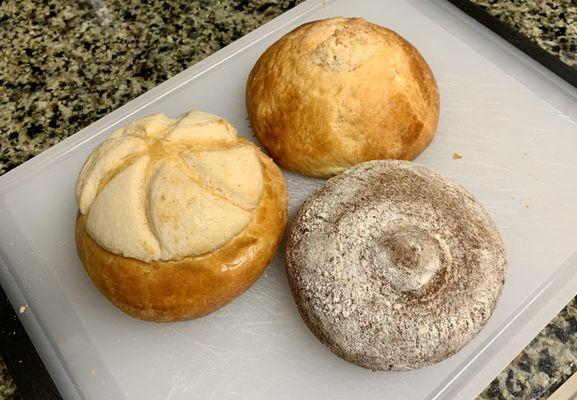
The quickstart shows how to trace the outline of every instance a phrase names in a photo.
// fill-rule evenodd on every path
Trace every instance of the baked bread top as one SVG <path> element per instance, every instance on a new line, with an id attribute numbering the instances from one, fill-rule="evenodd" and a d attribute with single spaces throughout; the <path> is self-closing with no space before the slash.
<path id="1" fill-rule="evenodd" d="M 278 164 L 291 170 L 313 177 L 331 177 L 358 163 L 375 159 L 414 159 L 427 147 L 434 137 L 439 115 L 439 94 L 434 76 L 422 56 L 410 43 L 394 32 L 360 18 L 332 18 L 304 24 L 281 38 L 265 51 L 254 66 L 247 81 L 246 100 L 249 119 L 256 136 Z"/>
<path id="2" fill-rule="evenodd" d="M 214 251 L 230 241 L 249 224 L 254 209 L 259 203 L 263 189 L 263 173 L 255 148 L 242 138 L 238 138 L 235 128 L 225 120 L 215 115 L 197 111 L 192 111 L 173 120 L 162 113 L 130 123 L 115 132 L 95 149 L 84 164 L 77 181 L 76 196 L 80 212 L 86 216 L 86 231 L 100 246 L 113 253 L 147 262 L 173 260 L 200 255 Z"/>

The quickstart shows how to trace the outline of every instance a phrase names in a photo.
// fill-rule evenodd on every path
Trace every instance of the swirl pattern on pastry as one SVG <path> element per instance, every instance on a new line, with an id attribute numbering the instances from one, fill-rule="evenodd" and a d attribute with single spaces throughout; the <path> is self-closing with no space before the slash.
<path id="1" fill-rule="evenodd" d="M 87 160 L 80 173 L 76 190 L 80 212 L 87 216 L 87 231 L 101 246 L 114 253 L 148 262 L 155 260 L 165 261 L 197 256 L 215 251 L 230 241 L 248 225 L 260 201 L 264 183 L 258 154 L 253 146 L 237 136 L 236 129 L 225 120 L 215 115 L 195 110 L 174 119 L 160 113 L 125 125 L 97 147 Z"/>
<path id="2" fill-rule="evenodd" d="M 236 129 L 222 117 L 200 111 L 191 111 L 174 119 L 158 114 L 131 122 L 119 129 L 94 149 L 80 172 L 76 188 L 76 196 L 79 209 L 76 220 L 76 244 L 79 257 L 88 276 L 104 296 L 125 313 L 145 321 L 168 322 L 198 318 L 208 314 L 230 302 L 250 287 L 260 276 L 276 252 L 287 222 L 287 195 L 285 181 L 279 168 L 252 143 L 237 135 Z"/>
<path id="3" fill-rule="evenodd" d="M 423 166 L 405 161 L 373 161 L 361 164 L 326 182 L 301 207 L 289 235 L 286 254 L 286 266 L 290 286 L 301 316 L 315 335 L 341 358 L 372 370 L 408 370 L 436 363 L 454 354 L 474 337 L 490 317 L 504 285 L 506 266 L 506 255 L 500 235 L 490 217 L 474 197 L 457 184 Z"/>

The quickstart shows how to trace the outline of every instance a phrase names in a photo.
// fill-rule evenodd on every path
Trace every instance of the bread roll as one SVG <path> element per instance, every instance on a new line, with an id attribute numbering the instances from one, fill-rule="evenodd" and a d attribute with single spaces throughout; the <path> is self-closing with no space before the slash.
<path id="1" fill-rule="evenodd" d="M 331 177 L 360 162 L 376 159 L 398 159 L 413 160 L 429 145 L 435 133 L 439 114 L 439 95 L 433 74 L 420 54 L 414 47 L 395 32 L 358 18 L 333 18 L 304 24 L 283 37 L 267 49 L 258 60 L 249 76 L 246 89 L 246 101 L 249 120 L 256 136 L 277 163 L 286 168 L 313 177 Z"/>
<path id="2" fill-rule="evenodd" d="M 287 217 L 287 197 L 284 179 L 275 164 L 250 142 L 237 137 L 236 131 L 228 122 L 217 116 L 196 110 L 173 120 L 161 113 L 129 124 L 113 134 L 92 152 L 81 171 L 77 182 L 76 195 L 79 208 L 76 230 L 76 238 L 78 253 L 88 274 L 96 286 L 111 302 L 130 315 L 146 320 L 162 322 L 195 318 L 209 313 L 229 302 L 249 287 L 260 275 L 274 254 L 285 226 Z"/>
<path id="3" fill-rule="evenodd" d="M 423 367 L 444 360 L 466 345 L 480 330 L 492 314 L 504 284 L 507 260 L 502 240 L 490 217 L 474 197 L 457 184 L 418 164 L 405 161 L 380 161 L 363 163 L 326 182 L 303 204 L 296 217 L 287 241 L 286 262 L 288 280 L 300 314 L 313 333 L 337 355 L 348 361 L 373 370 L 406 370 Z"/>

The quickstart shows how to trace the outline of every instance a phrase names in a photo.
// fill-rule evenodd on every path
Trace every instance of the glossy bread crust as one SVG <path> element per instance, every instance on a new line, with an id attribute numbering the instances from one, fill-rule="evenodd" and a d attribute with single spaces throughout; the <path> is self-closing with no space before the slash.
<path id="1" fill-rule="evenodd" d="M 287 196 L 285 183 L 280 171 L 273 161 L 257 150 L 263 170 L 264 189 L 260 203 L 253 212 L 252 220 L 244 230 L 228 243 L 212 253 L 175 261 L 161 261 L 145 262 L 111 253 L 94 241 L 86 231 L 86 216 L 78 212 L 76 228 L 76 241 L 78 253 L 88 274 L 96 286 L 110 301 L 127 314 L 144 320 L 160 322 L 194 319 L 205 315 L 227 304 L 251 286 L 260 276 L 273 256 L 280 242 L 287 220 Z"/>
<path id="2" fill-rule="evenodd" d="M 398 159 L 413 160 L 429 145 L 435 134 L 439 113 L 439 94 L 433 74 L 421 55 L 410 43 L 394 32 L 359 18 L 334 18 L 304 24 L 281 38 L 264 52 L 251 71 L 246 88 L 246 102 L 249 119 L 256 136 L 277 163 L 286 168 L 313 177 L 331 177 L 358 163 L 375 159 Z"/>

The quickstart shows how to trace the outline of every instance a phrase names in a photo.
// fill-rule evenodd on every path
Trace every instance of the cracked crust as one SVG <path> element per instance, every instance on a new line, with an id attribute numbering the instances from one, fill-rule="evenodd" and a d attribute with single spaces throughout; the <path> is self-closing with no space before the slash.
<path id="1" fill-rule="evenodd" d="M 267 49 L 254 66 L 248 79 L 246 90 L 246 100 L 249 119 L 256 136 L 276 161 L 285 168 L 313 177 L 331 177 L 360 162 L 376 159 L 414 159 L 430 144 L 435 133 L 439 114 L 439 94 L 433 74 L 419 52 L 409 43 L 394 32 L 359 18 L 334 18 L 304 24 L 283 37 Z"/>
<path id="2" fill-rule="evenodd" d="M 80 212 L 87 215 L 87 231 L 96 242 L 110 252 L 144 261 L 161 260 L 167 261 L 200 255 L 218 249 L 243 230 L 251 219 L 251 211 L 259 204 L 263 185 L 262 171 L 256 147 L 236 135 L 235 128 L 218 116 L 198 111 L 191 111 L 173 120 L 162 114 L 156 114 L 125 125 L 97 147 L 88 158 L 79 175 L 76 191 Z"/>

